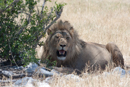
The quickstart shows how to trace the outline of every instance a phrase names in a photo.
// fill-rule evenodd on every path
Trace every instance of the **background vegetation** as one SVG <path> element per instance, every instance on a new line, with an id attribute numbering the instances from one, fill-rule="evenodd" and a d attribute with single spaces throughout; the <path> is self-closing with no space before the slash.
<path id="1" fill-rule="evenodd" d="M 125 64 L 128 65 L 130 65 L 130 16 L 130 0 L 52 0 L 52 3 L 46 2 L 46 6 L 50 7 L 55 5 L 55 1 L 57 1 L 57 3 L 67 3 L 66 7 L 65 5 L 61 16 L 60 19 L 64 20 L 68 20 L 74 27 L 78 32 L 81 39 L 82 39 L 88 42 L 94 42 L 98 43 L 105 44 L 109 42 L 113 42 L 116 43 L 122 52 L 125 60 Z M 130 85 L 130 75 L 128 74 L 121 78 L 120 75 L 120 73 L 114 73 L 110 71 L 110 73 L 105 73 L 97 75 L 98 74 L 93 75 L 87 74 L 89 73 L 83 74 L 80 79 L 75 79 L 78 77 L 74 77 L 74 79 L 70 78 L 69 80 L 64 76 L 55 76 L 50 85 L 53 87 L 129 87 Z M 38 6 L 42 6 L 43 4 L 42 0 L 38 3 Z M 39 48 L 37 50 L 38 53 L 42 53 L 39 46 Z M 18 24 L 21 24 L 20 20 L 19 19 L 16 19 Z M 1 34 L 1 26 L 2 26 L 0 22 L 0 36 Z M 34 8 L 37 9 L 37 6 Z M 26 18 L 25 13 L 24 16 Z M 41 7 L 40 11 L 42 9 Z M 41 41 L 43 39 L 42 37 Z M 0 41 L 1 42 L 2 41 L 1 39 Z M 0 46 L 1 46 L 1 44 L 0 42 Z"/>
<path id="2" fill-rule="evenodd" d="M 37 46 L 38 45 L 43 45 L 43 42 L 38 43 L 40 39 L 45 36 L 45 33 L 48 28 L 59 18 L 62 12 L 62 7 L 66 4 L 57 4 L 55 1 L 55 5 L 49 8 L 50 7 L 45 6 L 46 1 L 51 3 L 51 0 L 40 0 L 42 1 L 38 0 L 1 0 L 0 3 L 0 58 L 5 58 L 10 60 L 11 62 L 12 63 L 17 65 L 22 63 L 22 64 L 26 65 L 30 62 L 34 62 L 37 63 L 38 61 L 35 56 L 36 54 L 35 49 Z M 43 4 L 40 6 L 38 6 L 39 1 L 41 3 Z"/>

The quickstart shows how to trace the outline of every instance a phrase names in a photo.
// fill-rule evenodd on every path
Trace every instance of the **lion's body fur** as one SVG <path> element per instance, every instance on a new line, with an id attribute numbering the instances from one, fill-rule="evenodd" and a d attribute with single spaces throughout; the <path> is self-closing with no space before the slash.
<path id="1" fill-rule="evenodd" d="M 61 66 L 62 65 L 66 67 L 72 68 L 73 69 L 84 70 L 87 64 L 88 68 L 88 70 L 95 70 L 101 68 L 101 69 L 105 69 L 106 65 L 107 65 L 111 66 L 114 62 L 116 66 L 121 65 L 119 66 L 124 66 L 124 62 L 123 57 L 119 49 L 116 45 L 112 43 L 108 43 L 107 45 L 97 44 L 99 43 L 93 43 L 85 42 L 79 39 L 77 32 L 73 29 L 73 28 L 68 22 L 64 22 L 60 21 L 51 28 L 51 35 L 50 33 L 45 43 L 44 48 L 44 52 L 41 60 L 43 61 L 47 58 L 51 60 L 49 61 L 57 61 L 57 66 Z M 72 38 L 70 42 L 67 43 L 71 45 L 68 47 L 66 59 L 63 61 L 57 59 L 56 54 L 56 47 L 52 44 L 55 43 L 52 39 L 52 37 L 57 31 L 60 32 L 66 30 L 68 34 L 69 33 Z"/>

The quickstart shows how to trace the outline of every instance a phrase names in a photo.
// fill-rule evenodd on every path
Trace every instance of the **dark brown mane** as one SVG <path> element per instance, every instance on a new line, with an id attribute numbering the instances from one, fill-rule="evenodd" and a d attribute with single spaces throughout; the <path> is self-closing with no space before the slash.
<path id="1" fill-rule="evenodd" d="M 50 41 L 51 37 L 53 36 L 56 31 L 61 30 L 67 30 L 68 34 L 69 32 L 72 38 L 73 42 L 74 43 L 70 43 L 73 44 L 70 48 L 69 46 L 69 51 L 67 55 L 70 57 L 67 59 L 68 61 L 72 59 L 70 58 L 75 58 L 73 57 L 79 54 L 82 47 L 83 46 L 84 48 L 85 44 L 84 45 L 83 41 L 80 40 L 77 33 L 73 28 L 68 21 L 62 22 L 64 21 L 59 20 L 61 21 L 59 21 L 53 25 L 49 30 L 48 28 L 48 35 L 49 33 L 48 37 L 45 42 L 44 51 L 44 55 L 45 57 L 49 55 L 49 52 L 53 52 L 53 51 L 55 47 L 52 47 L 52 45 Z"/>

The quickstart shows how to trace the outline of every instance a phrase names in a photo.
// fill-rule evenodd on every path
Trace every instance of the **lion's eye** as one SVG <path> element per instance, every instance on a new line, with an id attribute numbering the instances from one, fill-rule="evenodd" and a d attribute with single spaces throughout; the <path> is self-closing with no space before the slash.
<path id="1" fill-rule="evenodd" d="M 69 40 L 69 37 L 66 37 L 67 40 Z"/>
<path id="2" fill-rule="evenodd" d="M 60 38 L 58 37 L 60 36 L 55 36 L 56 39 Z"/>

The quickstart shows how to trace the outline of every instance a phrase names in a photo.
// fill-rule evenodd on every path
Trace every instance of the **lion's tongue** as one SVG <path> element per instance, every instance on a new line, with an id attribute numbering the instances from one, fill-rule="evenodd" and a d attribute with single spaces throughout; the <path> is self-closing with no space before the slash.
<path id="1" fill-rule="evenodd" d="M 64 50 L 63 50 L 59 50 L 59 54 L 63 54 L 64 56 L 65 52 Z"/>

